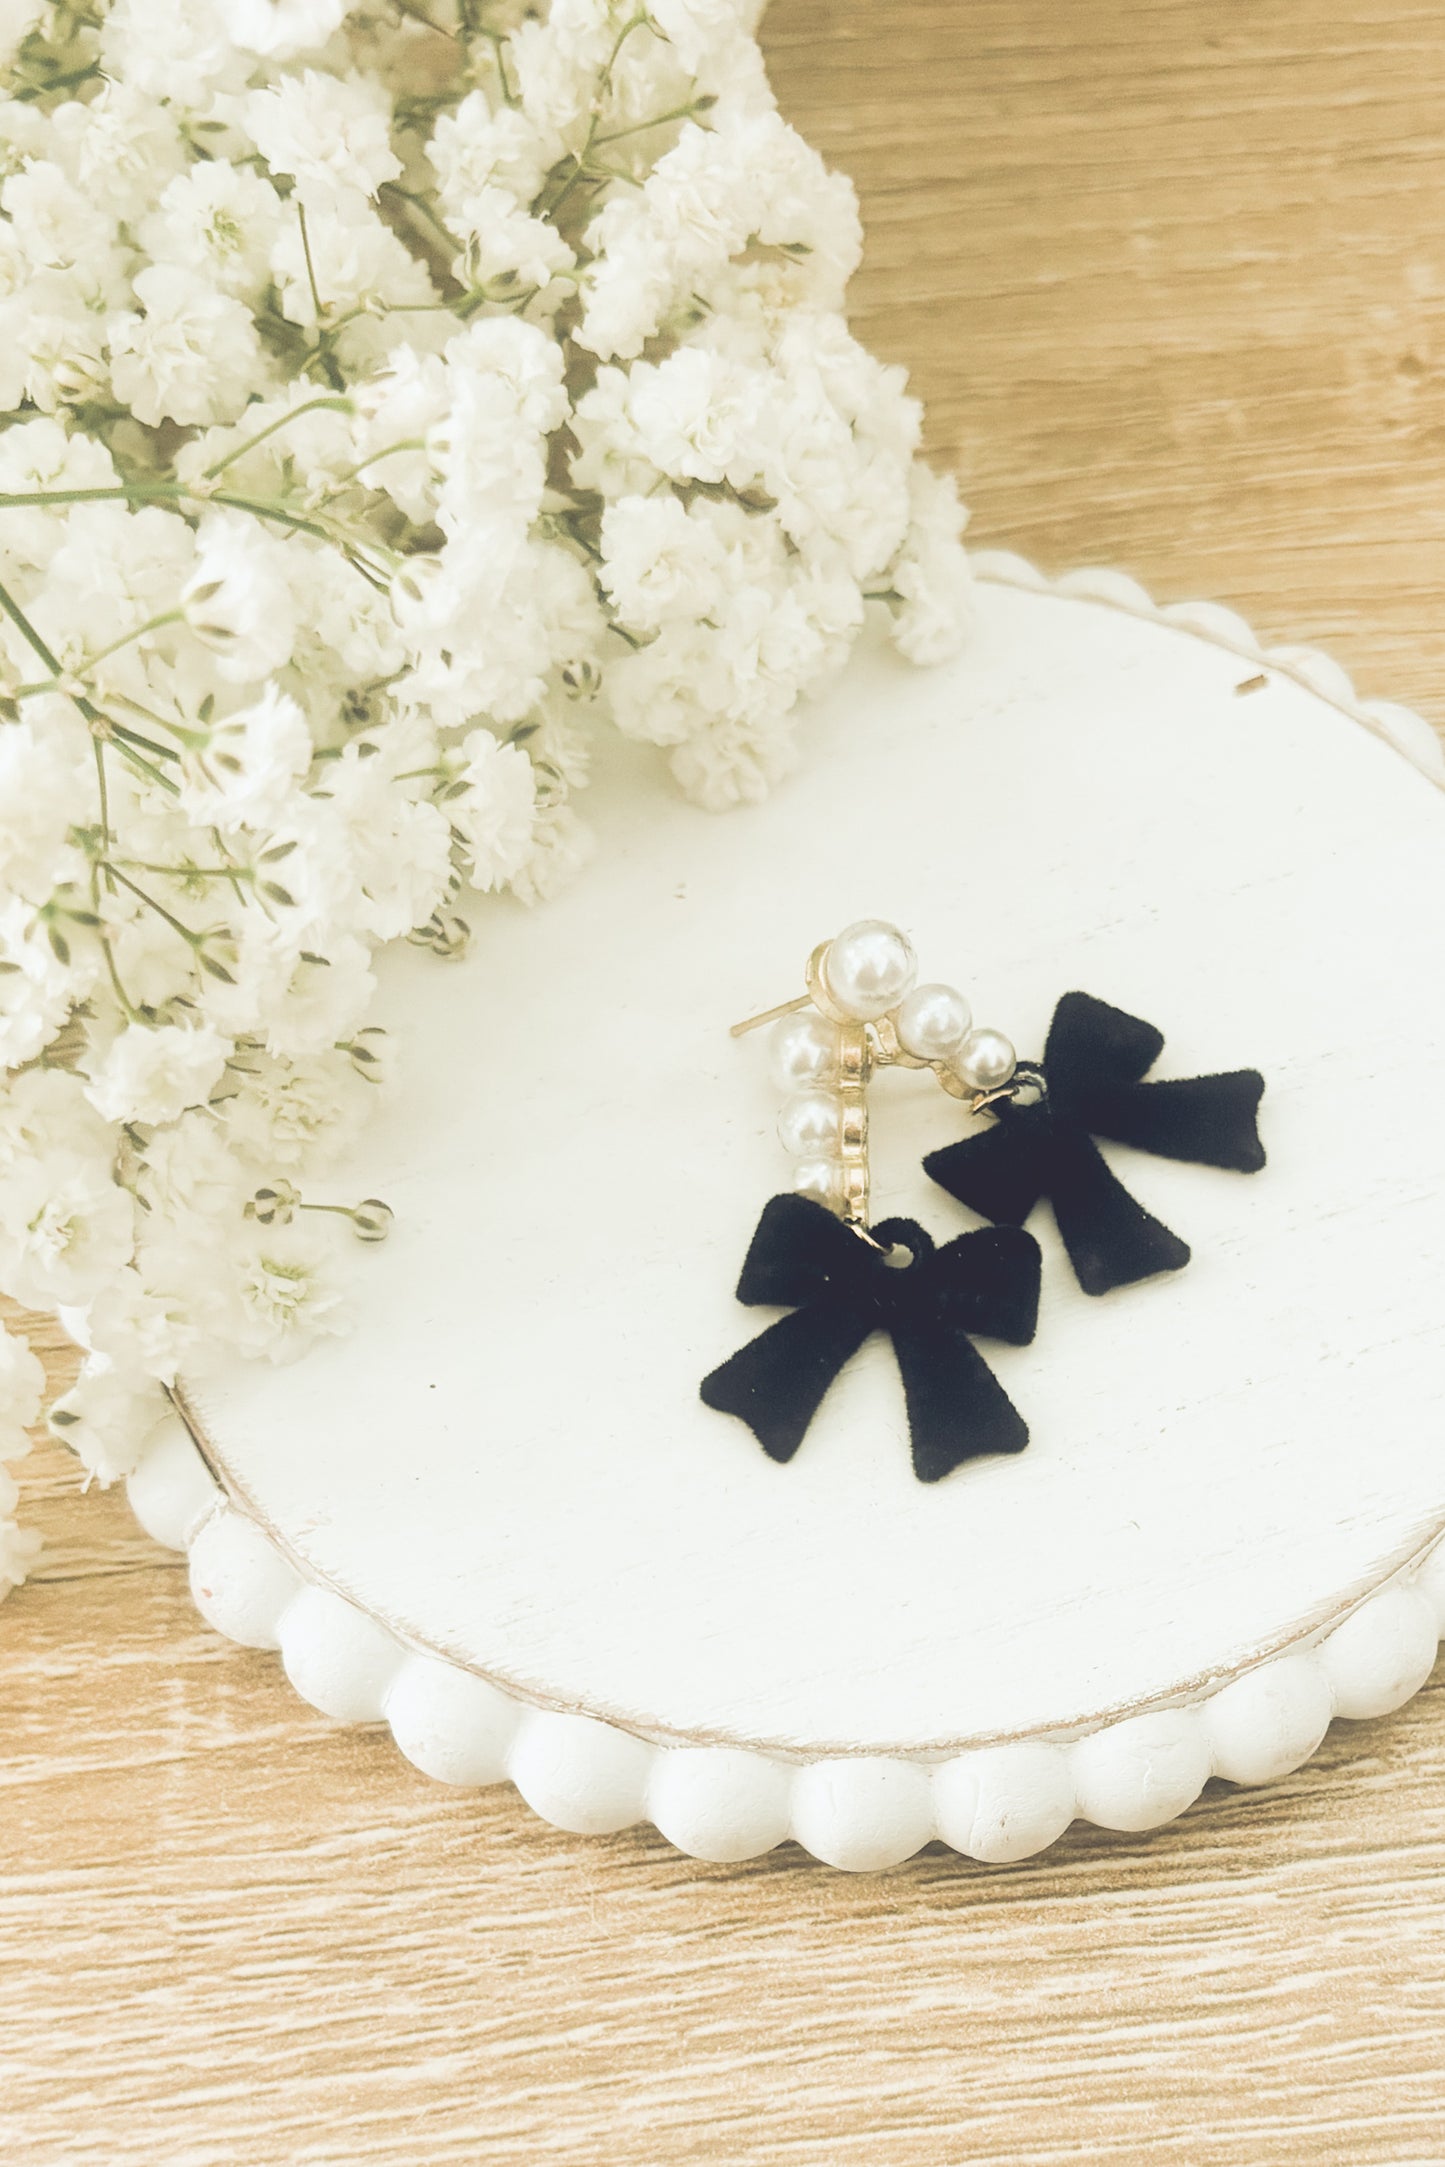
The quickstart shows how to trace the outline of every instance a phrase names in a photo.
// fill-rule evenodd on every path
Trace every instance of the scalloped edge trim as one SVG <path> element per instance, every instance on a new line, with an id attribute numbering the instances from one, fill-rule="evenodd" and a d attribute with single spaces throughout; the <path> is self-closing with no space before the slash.
<path id="1" fill-rule="evenodd" d="M 1345 668 L 1323 651 L 1300 644 L 1263 645 L 1243 618 L 1226 606 L 1201 600 L 1159 606 L 1131 576 L 1105 568 L 1080 568 L 1052 579 L 1014 552 L 990 550 L 969 553 L 975 580 L 1087 601 L 1194 635 L 1264 669 L 1287 677 L 1387 742 L 1430 780 L 1445 789 L 1445 743 L 1426 718 L 1399 703 L 1359 697 Z"/>
<path id="2" fill-rule="evenodd" d="M 935 1840 L 980 1863 L 1009 1864 L 1047 1849 L 1077 1818 L 1111 1830 L 1142 1832 L 1184 1813 L 1213 1775 L 1245 1787 L 1271 1782 L 1314 1755 L 1335 1717 L 1360 1721 L 1399 1709 L 1428 1679 L 1445 1629 L 1445 1540 L 1363 1598 L 1334 1628 L 1286 1648 L 1195 1701 L 1120 1718 L 1071 1741 L 1024 1741 L 966 1750 L 931 1764 L 867 1754 L 792 1762 L 741 1746 L 653 1744 L 596 1717 L 530 1706 L 463 1667 L 409 1648 L 376 1619 L 329 1588 L 304 1578 L 267 1535 L 223 1494 L 179 1413 L 159 1424 L 126 1488 L 139 1525 L 164 1547 L 189 1553 L 190 1589 L 203 1619 L 242 1646 L 278 1650 L 293 1688 L 316 1710 L 342 1723 L 387 1723 L 403 1755 L 432 1779 L 470 1788 L 509 1780 L 540 1819 L 568 1832 L 599 1835 L 648 1821 L 681 1852 L 706 1861 L 733 1862 L 760 1856 L 791 1837 L 818 1861 L 851 1872 L 894 1868 Z M 1445 748 L 1425 719 L 1394 703 L 1362 700 L 1333 658 L 1299 646 L 1263 648 L 1236 613 L 1207 602 L 1157 608 L 1136 581 L 1114 571 L 1081 570 L 1052 581 L 1009 552 L 980 552 L 971 559 L 978 579 L 1094 602 L 1182 630 L 1291 678 L 1391 744 L 1432 782 L 1445 788 Z"/>

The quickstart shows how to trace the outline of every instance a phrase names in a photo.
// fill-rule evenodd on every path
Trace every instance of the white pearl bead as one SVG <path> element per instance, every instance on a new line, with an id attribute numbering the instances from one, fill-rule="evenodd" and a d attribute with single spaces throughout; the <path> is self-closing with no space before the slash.
<path id="1" fill-rule="evenodd" d="M 773 1075 L 778 1084 L 791 1091 L 832 1081 L 837 1073 L 840 1035 L 838 1027 L 815 1010 L 808 1009 L 783 1018 L 773 1031 L 770 1050 Z"/>
<path id="2" fill-rule="evenodd" d="M 862 1021 L 876 1020 L 894 1008 L 910 990 L 916 974 L 916 959 L 910 943 L 898 928 L 880 921 L 867 920 L 848 927 L 831 942 L 824 957 L 823 973 L 831 998 L 848 1017 Z"/>
<path id="3" fill-rule="evenodd" d="M 824 1158 L 798 1160 L 794 1167 L 792 1186 L 795 1193 L 811 1198 L 831 1210 L 838 1210 L 842 1200 L 842 1167 L 838 1161 Z"/>
<path id="4" fill-rule="evenodd" d="M 840 1141 L 842 1109 L 841 1101 L 834 1095 L 823 1091 L 809 1091 L 796 1094 L 785 1102 L 778 1117 L 778 1134 L 786 1150 L 794 1156 L 803 1159 L 821 1158 L 835 1152 Z"/>
<path id="5" fill-rule="evenodd" d="M 905 1051 L 918 1058 L 929 1061 L 947 1060 L 957 1049 L 970 1031 L 971 1011 L 968 1002 L 956 989 L 942 984 L 930 984 L 915 988 L 899 1006 L 896 1021 L 899 1040 Z"/>
<path id="6" fill-rule="evenodd" d="M 953 1064 L 963 1081 L 977 1091 L 987 1091 L 999 1088 L 1011 1079 L 1016 1065 L 1016 1050 L 1003 1034 L 993 1029 L 983 1028 L 971 1032 L 958 1050 Z"/>

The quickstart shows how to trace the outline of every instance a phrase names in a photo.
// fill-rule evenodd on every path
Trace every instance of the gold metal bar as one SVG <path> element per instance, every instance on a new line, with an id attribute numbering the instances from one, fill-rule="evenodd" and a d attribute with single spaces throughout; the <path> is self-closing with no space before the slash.
<path id="1" fill-rule="evenodd" d="M 837 1089 L 843 1105 L 840 1126 L 840 1154 L 843 1170 L 841 1215 L 847 1224 L 866 1229 L 869 1215 L 870 1184 L 867 1091 L 873 1061 L 867 1024 L 851 1020 L 840 1027 L 839 1073 Z"/>
<path id="2" fill-rule="evenodd" d="M 730 1036 L 737 1038 L 809 1005 L 811 996 L 806 993 L 730 1027 Z"/>

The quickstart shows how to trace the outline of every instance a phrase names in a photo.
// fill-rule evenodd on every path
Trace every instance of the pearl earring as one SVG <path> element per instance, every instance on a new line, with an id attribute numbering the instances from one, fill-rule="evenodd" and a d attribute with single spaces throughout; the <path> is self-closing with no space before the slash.
<path id="1" fill-rule="evenodd" d="M 1036 1330 L 1041 1259 L 1037 1245 L 1021 1228 L 1001 1226 L 964 1234 L 938 1248 L 918 1222 L 898 1217 L 870 1227 L 867 1088 L 875 1066 L 931 1067 L 949 1092 L 980 1106 L 1014 1073 L 1014 1053 L 1000 1034 L 973 1031 L 967 1001 L 947 985 L 918 986 L 912 945 L 895 926 L 865 919 L 812 951 L 804 995 L 732 1028 L 736 1036 L 773 1021 L 773 1070 L 790 1093 L 780 1114 L 779 1136 L 796 1161 L 792 1193 L 773 1197 L 763 1209 L 736 1291 L 741 1303 L 790 1311 L 703 1380 L 703 1403 L 744 1420 L 775 1462 L 792 1459 L 835 1377 L 874 1331 L 890 1335 L 902 1378 L 916 1476 L 936 1482 L 972 1456 L 1022 1450 L 1028 1427 L 972 1343 L 974 1336 L 1027 1345 Z"/>
<path id="2" fill-rule="evenodd" d="M 917 960 L 911 944 L 899 928 L 878 920 L 863 920 L 815 948 L 807 964 L 805 994 L 732 1027 L 735 1038 L 771 1022 L 774 1077 L 788 1093 L 778 1122 L 780 1139 L 795 1160 L 794 1191 L 819 1201 L 853 1225 L 866 1225 L 868 1208 L 867 1085 L 873 1069 L 890 1065 L 932 1069 L 944 1089 L 980 1112 L 1014 1078 L 1015 1050 L 1001 1031 L 974 1027 L 970 1003 L 957 989 L 943 983 L 916 984 Z"/>

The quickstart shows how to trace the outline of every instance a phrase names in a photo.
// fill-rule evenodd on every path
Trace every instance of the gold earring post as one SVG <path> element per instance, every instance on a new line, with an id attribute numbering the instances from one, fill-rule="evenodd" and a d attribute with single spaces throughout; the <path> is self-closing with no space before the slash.
<path id="1" fill-rule="evenodd" d="M 805 993 L 789 1001 L 778 1005 L 730 1027 L 729 1035 L 738 1038 L 769 1023 L 776 1021 L 809 1005 L 811 995 Z"/>

